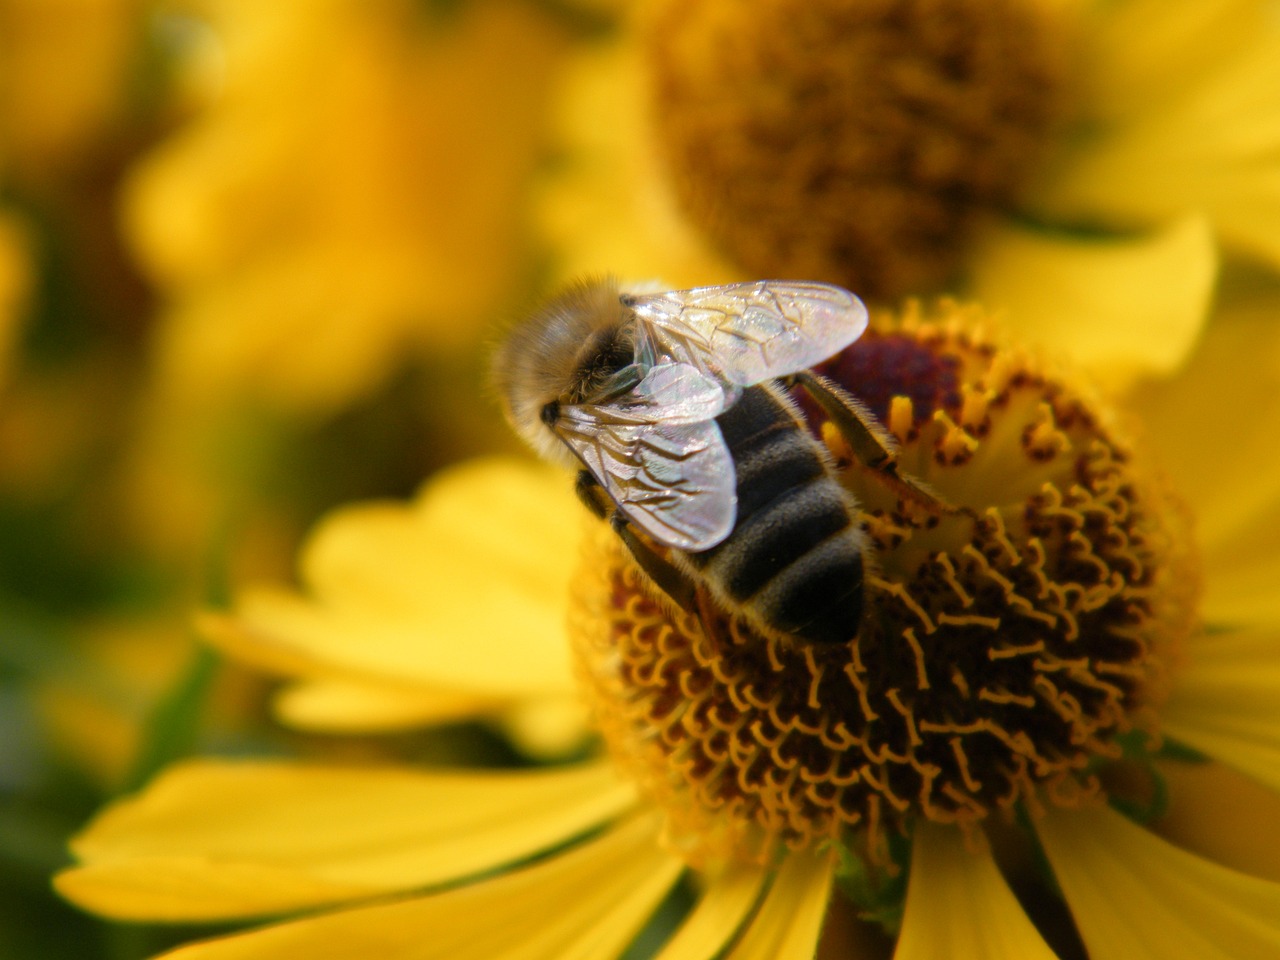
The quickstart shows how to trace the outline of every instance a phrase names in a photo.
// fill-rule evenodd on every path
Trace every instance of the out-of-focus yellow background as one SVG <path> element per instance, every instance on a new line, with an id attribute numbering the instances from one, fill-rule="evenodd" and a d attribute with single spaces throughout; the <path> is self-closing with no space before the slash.
<path id="1" fill-rule="evenodd" d="M 549 259 L 530 229 L 531 183 L 555 160 L 548 135 L 554 89 L 567 56 L 611 30 L 611 4 L 573 0 L 190 0 L 0 0 L 0 957 L 123 959 L 151 955 L 191 931 L 109 927 L 54 898 L 48 876 L 69 861 L 65 841 L 95 810 L 169 761 L 195 752 L 254 753 L 307 750 L 265 719 L 263 681 L 216 662 L 193 635 L 192 612 L 224 602 L 230 583 L 262 577 L 288 579 L 298 538 L 329 507 L 355 498 L 409 496 L 436 467 L 476 453 L 514 446 L 483 386 L 484 355 L 498 323 L 522 310 L 549 279 Z M 327 750 L 363 752 L 365 745 L 328 743 Z"/>

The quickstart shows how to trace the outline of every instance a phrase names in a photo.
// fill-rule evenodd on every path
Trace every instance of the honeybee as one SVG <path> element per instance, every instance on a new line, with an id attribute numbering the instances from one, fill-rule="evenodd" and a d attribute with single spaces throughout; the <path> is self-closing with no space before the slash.
<path id="1" fill-rule="evenodd" d="M 867 310 L 856 296 L 841 288 L 816 282 L 762 281 L 657 293 L 623 293 L 612 279 L 574 285 L 513 329 L 494 356 L 494 380 L 511 424 L 540 454 L 578 466 L 577 494 L 595 514 L 610 521 L 642 568 L 676 603 L 700 612 L 704 588 L 722 609 L 740 612 L 751 626 L 816 644 L 845 643 L 856 635 L 862 615 L 865 540 L 853 496 L 838 481 L 830 453 L 809 431 L 786 388 L 799 382 L 828 413 L 860 458 L 912 492 L 917 489 L 897 477 L 891 439 L 852 397 L 808 369 L 860 338 L 868 323 Z"/>

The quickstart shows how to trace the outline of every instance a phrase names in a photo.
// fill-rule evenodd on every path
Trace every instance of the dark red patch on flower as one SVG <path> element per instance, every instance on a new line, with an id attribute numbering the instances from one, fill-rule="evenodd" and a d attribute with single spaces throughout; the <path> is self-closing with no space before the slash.
<path id="1" fill-rule="evenodd" d="M 892 397 L 905 396 L 912 401 L 916 425 L 930 418 L 935 410 L 958 404 L 961 360 L 955 355 L 936 352 L 912 337 L 898 333 L 883 334 L 870 330 L 859 340 L 814 369 L 829 378 L 859 399 L 881 423 L 886 423 Z M 803 391 L 795 391 L 796 397 L 809 423 L 820 423 L 825 417 Z"/>

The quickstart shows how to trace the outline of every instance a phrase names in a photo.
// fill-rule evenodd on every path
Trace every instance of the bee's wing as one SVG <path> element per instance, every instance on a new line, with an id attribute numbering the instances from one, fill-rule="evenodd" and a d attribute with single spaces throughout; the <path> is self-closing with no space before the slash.
<path id="1" fill-rule="evenodd" d="M 758 281 L 646 295 L 624 295 L 623 302 L 634 311 L 642 337 L 641 347 L 650 363 L 664 359 L 689 364 L 732 385 L 746 386 L 811 367 L 855 341 L 867 329 L 867 310 L 856 296 L 840 287 L 816 282 L 792 281 Z"/>
<path id="2" fill-rule="evenodd" d="M 722 541 L 732 530 L 736 517 L 736 476 L 732 458 L 714 418 L 724 409 L 724 394 L 717 382 L 685 364 L 661 364 L 653 368 L 634 390 L 611 403 L 565 405 L 554 429 L 611 496 L 630 521 L 664 545 L 688 551 L 706 550 Z"/>

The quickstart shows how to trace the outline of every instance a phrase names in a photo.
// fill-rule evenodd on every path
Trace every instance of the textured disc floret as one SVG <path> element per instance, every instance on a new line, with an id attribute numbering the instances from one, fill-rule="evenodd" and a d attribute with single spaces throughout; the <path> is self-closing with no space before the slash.
<path id="1" fill-rule="evenodd" d="M 1167 665 L 1194 624 L 1198 576 L 1184 512 L 1159 477 L 1120 436 L 1105 409 L 1072 383 L 1019 352 L 999 349 L 974 332 L 974 313 L 943 303 L 931 317 L 882 318 L 861 340 L 824 366 L 825 373 L 862 398 L 900 444 L 900 466 L 958 509 L 940 515 L 894 491 L 852 457 L 832 425 L 810 410 L 810 422 L 831 448 L 845 485 L 858 499 L 868 541 L 865 612 L 847 644 L 819 645 L 755 632 L 734 612 L 707 604 L 699 615 L 672 608 L 607 529 L 591 539 L 573 615 L 578 665 L 610 750 L 668 813 L 670 841 L 693 861 L 728 857 L 765 859 L 782 844 L 798 848 L 837 838 L 880 856 L 888 835 L 916 818 L 968 825 L 1019 805 L 1072 805 L 1100 791 L 1097 769 L 1121 754 L 1118 738 L 1135 731 L 1158 737 L 1154 710 L 1164 695 Z"/>
<path id="2" fill-rule="evenodd" d="M 839 282 L 865 295 L 889 297 L 936 287 L 950 278 L 973 225 L 984 213 L 1010 205 L 1040 160 L 1063 111 L 1067 49 L 1063 24 L 1041 0 L 765 0 L 749 4 L 711 0 L 659 0 L 649 10 L 644 37 L 651 82 L 650 122 L 677 195 L 690 218 L 749 273 L 763 276 L 804 276 Z"/>

